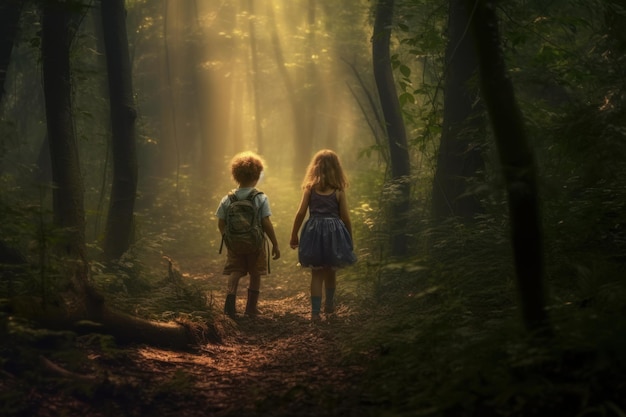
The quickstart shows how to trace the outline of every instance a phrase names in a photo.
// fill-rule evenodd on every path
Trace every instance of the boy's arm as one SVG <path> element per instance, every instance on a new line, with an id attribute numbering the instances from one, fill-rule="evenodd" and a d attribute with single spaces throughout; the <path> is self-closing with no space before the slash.
<path id="1" fill-rule="evenodd" d="M 266 233 L 272 244 L 272 251 L 273 259 L 275 260 L 280 258 L 280 252 L 275 232 L 271 221 L 269 216 L 267 216 L 262 219 L 262 226 L 265 233 Z"/>
<path id="2" fill-rule="evenodd" d="M 225 209 L 225 203 L 228 198 L 226 195 L 221 201 L 217 209 L 215 214 L 218 219 L 218 227 L 220 234 L 220 236 L 223 236 L 226 230 L 226 225 L 225 218 L 226 214 Z"/>

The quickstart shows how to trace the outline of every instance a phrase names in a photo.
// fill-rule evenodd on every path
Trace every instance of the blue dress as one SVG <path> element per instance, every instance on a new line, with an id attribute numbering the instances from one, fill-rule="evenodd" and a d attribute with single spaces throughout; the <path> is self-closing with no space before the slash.
<path id="1" fill-rule="evenodd" d="M 312 189 L 309 204 L 309 216 L 302 229 L 300 238 L 298 255 L 301 266 L 315 268 L 329 267 L 334 268 L 341 268 L 355 263 L 357 259 L 353 249 L 352 239 L 344 223 L 339 216 L 339 203 L 337 198 L 336 191 L 328 195 L 318 194 Z"/>

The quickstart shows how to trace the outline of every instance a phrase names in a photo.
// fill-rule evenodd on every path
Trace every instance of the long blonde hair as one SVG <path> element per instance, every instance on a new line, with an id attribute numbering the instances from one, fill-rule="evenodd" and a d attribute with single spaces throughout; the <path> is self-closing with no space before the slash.
<path id="1" fill-rule="evenodd" d="M 312 159 L 307 169 L 302 185 L 302 189 L 311 189 L 315 187 L 323 189 L 331 188 L 342 191 L 348 186 L 348 182 L 342 167 L 338 155 L 333 151 L 328 149 L 324 149 L 317 152 Z"/>

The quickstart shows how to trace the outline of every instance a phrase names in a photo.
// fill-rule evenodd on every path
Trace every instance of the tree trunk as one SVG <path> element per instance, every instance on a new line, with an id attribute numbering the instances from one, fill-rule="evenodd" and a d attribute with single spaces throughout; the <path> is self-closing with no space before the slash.
<path id="1" fill-rule="evenodd" d="M 469 23 L 469 13 L 464 0 L 449 0 L 448 42 L 446 56 L 443 127 L 432 194 L 432 204 L 433 216 L 438 219 L 457 217 L 470 220 L 481 211 L 480 201 L 468 191 L 467 180 L 475 176 L 485 166 L 479 141 L 484 135 L 486 121 L 484 117 L 484 107 L 482 101 L 476 99 L 479 95 L 477 86 L 472 82 L 477 70 L 477 60 L 471 37 L 465 33 Z"/>
<path id="2" fill-rule="evenodd" d="M 258 53 L 256 41 L 256 22 L 257 18 L 255 14 L 254 1 L 256 0 L 248 0 L 247 2 L 249 17 L 249 32 L 250 54 L 252 69 L 252 80 L 253 102 L 255 125 L 256 149 L 259 154 L 263 155 L 264 151 L 264 144 L 262 122 L 263 116 L 261 111 L 260 94 L 260 87 L 261 83 L 260 76 Z"/>
<path id="3" fill-rule="evenodd" d="M 201 38 L 207 38 L 205 34 L 201 35 L 197 24 L 197 13 L 195 0 L 181 0 L 179 1 L 164 1 L 163 22 L 164 58 L 163 56 L 165 85 L 163 107 L 168 114 L 164 116 L 164 130 L 162 134 L 163 149 L 159 150 L 164 159 L 161 165 L 168 168 L 164 175 L 171 175 L 170 169 L 175 168 L 177 191 L 181 172 L 184 167 L 188 166 L 201 170 L 210 169 L 211 162 L 204 157 L 210 152 L 210 124 L 207 120 L 210 113 L 205 95 L 208 90 L 199 74 L 202 61 L 209 62 L 210 58 L 200 55 L 198 44 Z M 201 159 L 204 164 L 197 164 Z"/>
<path id="4" fill-rule="evenodd" d="M 316 69 L 314 64 L 310 59 L 305 65 L 305 73 L 299 84 L 294 82 L 286 67 L 281 44 L 274 15 L 273 3 L 268 1 L 268 23 L 271 29 L 270 35 L 275 59 L 279 74 L 284 84 L 287 96 L 292 113 L 292 120 L 294 131 L 294 152 L 292 172 L 294 179 L 300 179 L 307 165 L 312 154 L 312 146 L 314 134 L 314 109 L 315 103 L 311 94 L 311 85 L 315 85 Z M 311 26 L 315 15 L 315 2 L 308 0 L 307 25 Z M 308 37 L 305 47 L 311 49 L 314 38 Z M 304 55 L 310 57 L 310 52 Z"/>
<path id="5" fill-rule="evenodd" d="M 78 333 L 89 332 L 98 332 L 112 335 L 118 344 L 124 345 L 133 344 L 144 344 L 174 350 L 190 350 L 197 347 L 202 343 L 213 342 L 220 342 L 220 335 L 214 326 L 208 326 L 190 322 L 154 322 L 129 315 L 109 308 L 99 294 L 89 287 L 83 296 L 85 302 L 78 308 L 71 309 L 43 304 L 40 298 L 20 296 L 11 298 L 11 309 L 15 314 L 25 317 L 46 328 L 51 329 L 71 330 Z"/>
<path id="6" fill-rule="evenodd" d="M 0 5 L 0 104 L 4 95 L 4 87 L 12 50 L 14 45 L 19 25 L 19 20 L 25 0 L 4 0 Z"/>
<path id="7" fill-rule="evenodd" d="M 395 198 L 391 201 L 392 251 L 392 256 L 404 256 L 407 252 L 407 237 L 405 233 L 407 217 L 409 207 L 410 185 L 409 179 L 410 171 L 410 164 L 405 127 L 397 94 L 391 66 L 390 49 L 390 40 L 393 15 L 394 0 L 379 0 L 377 4 L 372 43 L 373 69 L 381 106 L 383 112 L 390 153 L 392 180 L 392 187 L 397 188 L 397 192 L 391 193 Z"/>
<path id="8" fill-rule="evenodd" d="M 101 2 L 102 25 L 106 56 L 110 104 L 113 164 L 112 187 L 104 243 L 104 256 L 106 260 L 118 259 L 131 245 L 133 233 L 133 219 L 137 185 L 137 163 L 135 129 L 136 111 L 134 105 L 131 69 L 126 28 L 124 0 L 108 0 Z"/>
<path id="9" fill-rule="evenodd" d="M 24 315 L 49 326 L 73 327 L 77 321 L 86 320 L 100 323 L 105 331 L 109 332 L 122 342 L 150 343 L 156 345 L 176 348 L 198 342 L 196 335 L 181 324 L 162 324 L 140 319 L 109 309 L 100 295 L 91 288 L 88 281 L 88 265 L 86 257 L 84 208 L 83 203 L 83 185 L 80 170 L 76 137 L 74 130 L 71 95 L 70 46 L 79 21 L 73 13 L 74 6 L 63 2 L 50 0 L 44 4 L 42 24 L 42 62 L 46 116 L 52 168 L 52 177 L 55 187 L 53 191 L 53 215 L 56 226 L 67 233 L 58 248 L 72 278 L 75 291 L 71 292 L 73 297 L 61 311 L 53 311 L 50 306 L 40 312 L 35 309 L 42 303 L 30 302 L 21 308 L 17 306 L 15 311 Z"/>
<path id="10" fill-rule="evenodd" d="M 75 21 L 66 4 L 54 1 L 49 1 L 44 4 L 42 24 L 42 63 L 46 118 L 52 170 L 53 190 L 53 216 L 55 225 L 66 234 L 60 245 L 61 255 L 70 258 L 68 263 L 76 268 L 71 273 L 77 284 L 81 286 L 86 282 L 87 274 L 86 251 L 84 235 L 85 225 L 83 201 L 83 187 L 73 120 L 71 93 L 70 48 L 76 29 Z"/>
<path id="11" fill-rule="evenodd" d="M 106 153 L 103 159 L 101 169 L 100 189 L 98 201 L 96 208 L 96 215 L 94 220 L 93 237 L 98 240 L 102 234 L 100 230 L 102 220 L 108 214 L 104 209 L 106 200 L 106 197 L 110 197 L 107 193 L 109 178 L 109 168 L 111 156 L 111 139 L 107 141 Z M 95 36 L 95 47 L 97 58 L 97 67 L 103 71 L 107 71 L 107 66 L 106 49 L 105 44 L 101 1 L 95 3 L 90 10 Z M 104 97 L 110 109 L 110 95 L 108 91 L 108 79 L 102 78 L 96 90 Z M 105 134 L 109 138 L 113 136 L 110 122 Z"/>
<path id="12" fill-rule="evenodd" d="M 316 6 L 316 0 L 308 0 L 306 14 L 306 36 L 304 46 L 304 72 L 300 74 L 300 78 L 298 84 L 301 91 L 299 95 L 300 97 L 297 109 L 300 115 L 301 122 L 299 131 L 295 141 L 294 166 L 294 172 L 302 174 L 303 168 L 307 166 L 312 155 L 316 150 L 314 146 L 317 130 L 317 114 L 319 107 L 319 103 L 317 90 L 319 76 L 317 66 L 313 56 L 317 54 L 316 47 L 316 32 L 315 28 L 317 4 Z"/>
<path id="13" fill-rule="evenodd" d="M 551 333 L 545 309 L 543 282 L 544 267 L 543 262 L 543 246 L 534 156 L 526 136 L 523 118 L 516 101 L 512 84 L 507 75 L 503 56 L 500 46 L 500 38 L 494 1 L 486 0 L 467 0 L 468 9 L 475 8 L 471 26 L 474 36 L 480 71 L 481 89 L 490 117 L 507 190 L 513 251 L 523 319 L 525 326 L 532 331 L 541 331 L 547 334 Z"/>
<path id="14" fill-rule="evenodd" d="M 169 0 L 162 0 L 163 8 L 163 47 L 158 49 L 160 55 L 160 85 L 166 86 L 161 88 L 160 103 L 161 115 L 160 119 L 161 123 L 160 142 L 159 147 L 158 176 L 166 178 L 176 172 L 176 185 L 178 189 L 178 179 L 181 163 L 181 148 L 178 118 L 179 109 L 177 95 L 175 89 L 175 76 L 172 62 L 176 60 L 173 56 L 177 46 L 171 28 L 173 18 Z M 156 194 L 155 190 L 152 195 Z"/>

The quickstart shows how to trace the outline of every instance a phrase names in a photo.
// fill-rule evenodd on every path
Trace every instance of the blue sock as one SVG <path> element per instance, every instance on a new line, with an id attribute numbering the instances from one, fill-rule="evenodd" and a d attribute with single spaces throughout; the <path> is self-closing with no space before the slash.
<path id="1" fill-rule="evenodd" d="M 326 297 L 325 301 L 325 305 L 328 307 L 330 307 L 334 306 L 334 300 L 335 292 L 335 288 L 326 288 L 325 291 Z"/>
<path id="2" fill-rule="evenodd" d="M 322 297 L 320 296 L 311 296 L 312 315 L 313 314 L 319 314 L 321 309 L 321 305 Z"/>

